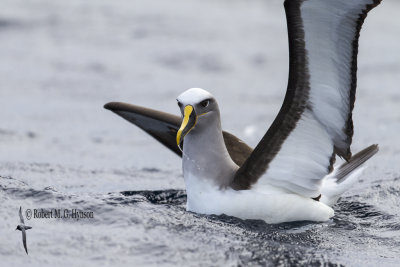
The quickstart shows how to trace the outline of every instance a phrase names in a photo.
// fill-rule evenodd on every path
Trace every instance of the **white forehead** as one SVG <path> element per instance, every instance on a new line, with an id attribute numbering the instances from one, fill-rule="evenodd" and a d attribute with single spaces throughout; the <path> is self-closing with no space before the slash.
<path id="1" fill-rule="evenodd" d="M 187 90 L 178 96 L 177 100 L 182 103 L 185 104 L 191 104 L 198 103 L 206 99 L 213 98 L 213 96 L 207 91 L 203 89 L 199 88 L 192 88 Z"/>

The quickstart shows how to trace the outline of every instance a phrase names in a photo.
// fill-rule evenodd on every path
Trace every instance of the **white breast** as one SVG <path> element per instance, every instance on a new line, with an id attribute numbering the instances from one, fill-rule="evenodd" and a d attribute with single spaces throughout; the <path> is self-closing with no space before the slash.
<path id="1" fill-rule="evenodd" d="M 275 191 L 272 189 L 267 193 L 263 193 L 252 190 L 246 190 L 236 191 L 232 189 L 221 189 L 211 183 L 209 179 L 204 179 L 188 174 L 185 177 L 187 193 L 187 210 L 197 213 L 204 214 L 212 214 L 219 215 L 224 214 L 237 217 L 243 219 L 261 219 L 269 223 L 276 223 L 307 220 L 312 221 L 326 221 L 334 215 L 334 210 L 320 202 L 294 194 L 283 193 L 282 191 Z"/>

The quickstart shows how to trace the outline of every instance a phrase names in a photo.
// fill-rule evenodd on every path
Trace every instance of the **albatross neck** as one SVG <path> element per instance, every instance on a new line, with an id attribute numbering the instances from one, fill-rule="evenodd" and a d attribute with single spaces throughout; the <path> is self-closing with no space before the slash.
<path id="1" fill-rule="evenodd" d="M 183 154 L 183 171 L 185 180 L 190 177 L 214 183 L 216 186 L 225 187 L 230 184 L 238 168 L 238 167 L 232 160 L 227 150 L 222 133 L 221 124 L 219 117 L 219 113 L 211 114 L 209 117 L 202 116 L 198 118 L 198 122 L 195 127 L 184 139 Z"/>

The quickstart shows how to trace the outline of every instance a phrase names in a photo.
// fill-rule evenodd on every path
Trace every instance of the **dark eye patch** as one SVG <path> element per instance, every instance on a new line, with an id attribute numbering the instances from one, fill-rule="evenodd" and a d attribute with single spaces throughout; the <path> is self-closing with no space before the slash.
<path id="1" fill-rule="evenodd" d="M 210 99 L 206 99 L 208 100 L 205 100 L 201 102 L 200 101 L 200 105 L 204 108 L 208 106 L 210 102 Z"/>
<path id="2" fill-rule="evenodd" d="M 182 108 L 182 103 L 178 101 L 177 103 L 180 108 Z"/>

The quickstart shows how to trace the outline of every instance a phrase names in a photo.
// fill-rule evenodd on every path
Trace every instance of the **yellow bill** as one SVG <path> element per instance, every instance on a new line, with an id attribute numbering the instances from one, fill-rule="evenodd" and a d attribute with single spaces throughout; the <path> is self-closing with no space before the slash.
<path id="1" fill-rule="evenodd" d="M 182 147 L 181 147 L 184 137 L 192 130 L 196 123 L 197 119 L 196 113 L 195 112 L 193 106 L 189 105 L 186 105 L 184 109 L 184 117 L 180 128 L 177 133 L 176 139 L 178 147 L 182 150 Z"/>

